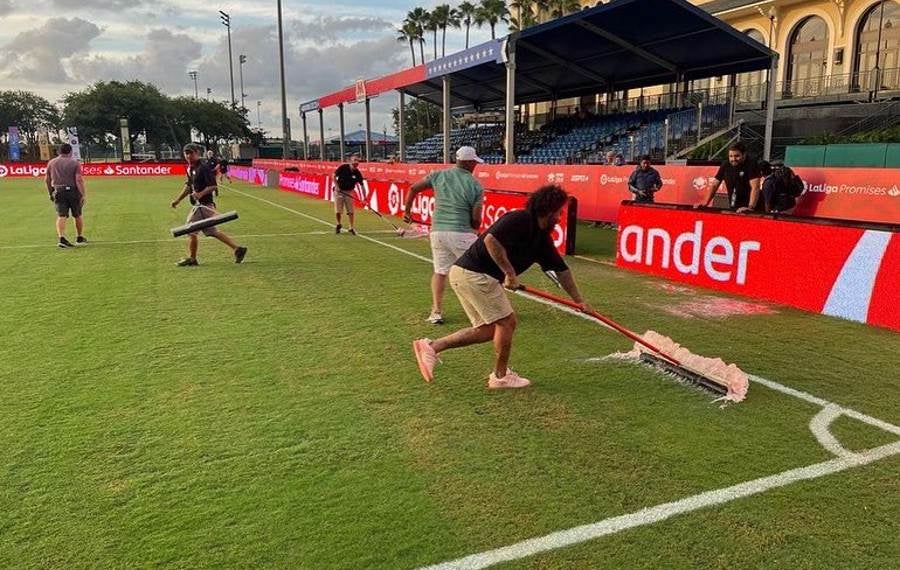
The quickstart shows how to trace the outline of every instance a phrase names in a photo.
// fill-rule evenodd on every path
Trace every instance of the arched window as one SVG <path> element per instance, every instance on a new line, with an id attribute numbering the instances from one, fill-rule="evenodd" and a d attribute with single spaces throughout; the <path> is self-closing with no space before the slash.
<path id="1" fill-rule="evenodd" d="M 814 96 L 819 95 L 825 83 L 824 78 L 827 61 L 829 38 L 827 23 L 819 16 L 810 16 L 801 21 L 795 28 L 789 38 L 787 59 L 788 65 L 784 92 L 786 97 L 795 96 Z"/>
<path id="2" fill-rule="evenodd" d="M 900 63 L 900 4 L 892 0 L 885 0 L 874 5 L 861 17 L 857 29 L 854 65 L 854 85 L 862 89 L 871 89 L 874 85 L 874 70 L 878 67 L 881 71 L 881 82 L 880 89 L 897 88 Z"/>
<path id="3" fill-rule="evenodd" d="M 736 79 L 737 93 L 737 100 L 740 102 L 751 102 L 765 99 L 765 88 L 766 70 L 758 70 L 760 71 L 748 72 L 737 75 Z M 766 46 L 766 41 L 761 32 L 755 29 L 749 29 L 744 31 L 746 35 L 760 43 Z"/>

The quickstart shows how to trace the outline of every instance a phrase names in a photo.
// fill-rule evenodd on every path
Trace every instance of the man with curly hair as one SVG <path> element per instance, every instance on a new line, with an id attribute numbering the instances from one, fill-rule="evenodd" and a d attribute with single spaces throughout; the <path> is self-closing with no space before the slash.
<path id="1" fill-rule="evenodd" d="M 524 210 L 519 210 L 508 213 L 495 222 L 452 266 L 449 273 L 449 281 L 469 319 L 472 326 L 433 341 L 426 338 L 414 340 L 413 347 L 420 371 L 426 382 L 432 381 L 439 354 L 445 350 L 493 341 L 495 352 L 494 366 L 486 384 L 489 389 L 525 388 L 531 382 L 508 368 L 513 335 L 517 325 L 516 315 L 503 289 L 516 290 L 520 287 L 518 276 L 536 262 L 546 271 L 555 271 L 562 286 L 574 301 L 584 310 L 590 309 L 582 297 L 571 272 L 554 246 L 552 235 L 568 199 L 566 192 L 556 185 L 548 185 L 541 188 L 529 196 Z"/>

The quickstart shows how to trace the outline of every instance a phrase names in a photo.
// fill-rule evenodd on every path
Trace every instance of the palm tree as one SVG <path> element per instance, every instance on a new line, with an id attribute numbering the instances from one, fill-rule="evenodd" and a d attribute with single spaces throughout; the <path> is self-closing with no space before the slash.
<path id="1" fill-rule="evenodd" d="M 420 46 L 420 60 L 423 65 L 425 61 L 424 51 L 426 26 L 430 20 L 430 14 L 423 8 L 417 7 L 413 10 L 408 12 L 406 20 L 408 22 L 415 26 L 416 30 L 416 38 L 419 42 Z"/>
<path id="2" fill-rule="evenodd" d="M 403 22 L 402 26 L 397 31 L 398 33 L 397 40 L 401 42 L 408 42 L 411 52 L 413 68 L 416 66 L 416 59 L 415 55 L 414 44 L 418 39 L 417 28 L 414 23 L 407 20 Z"/>
<path id="3" fill-rule="evenodd" d="M 469 45 L 469 41 L 470 29 L 475 20 L 477 7 L 470 2 L 464 1 L 456 9 L 461 24 L 465 26 L 466 32 L 465 48 L 468 49 Z"/>
<path id="4" fill-rule="evenodd" d="M 428 13 L 428 19 L 424 26 L 425 30 L 433 33 L 433 47 L 434 59 L 437 59 L 437 33 L 440 27 L 439 22 L 434 11 Z"/>
<path id="5" fill-rule="evenodd" d="M 491 29 L 492 39 L 496 39 L 495 27 L 500 22 L 508 23 L 508 11 L 504 0 L 482 0 L 478 8 L 479 16 L 478 20 L 482 23 L 489 25 Z"/>
<path id="6" fill-rule="evenodd" d="M 579 0 L 556 0 L 554 10 L 553 8 L 552 14 L 555 19 L 581 10 L 582 6 Z"/>
<path id="7" fill-rule="evenodd" d="M 510 3 L 510 9 L 515 10 L 516 16 L 510 17 L 511 31 L 520 31 L 537 23 L 537 19 L 534 10 L 534 0 L 515 0 Z"/>
<path id="8" fill-rule="evenodd" d="M 536 16 L 536 22 L 542 23 L 551 19 L 551 13 L 558 2 L 558 0 L 534 0 L 534 4 Z"/>

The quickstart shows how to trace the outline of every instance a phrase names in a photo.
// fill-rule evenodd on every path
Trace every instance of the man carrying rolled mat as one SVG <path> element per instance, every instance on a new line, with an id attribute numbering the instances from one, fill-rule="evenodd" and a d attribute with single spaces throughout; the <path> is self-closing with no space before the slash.
<path id="1" fill-rule="evenodd" d="M 217 190 L 216 174 L 206 161 L 201 160 L 202 148 L 198 145 L 190 143 L 184 146 L 183 155 L 188 163 L 187 178 L 183 191 L 176 199 L 171 202 L 171 207 L 175 209 L 183 199 L 189 196 L 192 208 L 187 218 L 187 223 L 199 221 L 217 215 L 216 206 L 213 199 L 213 193 Z M 214 237 L 229 247 L 233 250 L 235 263 L 241 263 L 247 252 L 247 248 L 239 245 L 216 226 L 212 226 L 201 231 L 207 236 Z M 197 254 L 199 241 L 197 231 L 189 234 L 189 255 L 175 265 L 182 267 L 198 265 Z"/>
<path id="2" fill-rule="evenodd" d="M 517 325 L 516 315 L 503 288 L 516 291 L 519 287 L 518 276 L 536 262 L 546 271 L 555 271 L 562 286 L 572 299 L 585 311 L 591 310 L 584 300 L 568 267 L 554 246 L 552 235 L 569 197 L 559 186 L 551 185 L 541 188 L 529 196 L 524 209 L 507 213 L 496 222 L 458 259 L 449 271 L 449 281 L 469 319 L 472 326 L 433 341 L 426 338 L 413 341 L 413 348 L 420 372 L 427 383 L 433 381 L 435 365 L 439 362 L 438 355 L 445 350 L 493 341 L 495 353 L 494 366 L 486 384 L 489 389 L 513 389 L 528 387 L 531 383 L 508 368 L 513 336 Z"/>

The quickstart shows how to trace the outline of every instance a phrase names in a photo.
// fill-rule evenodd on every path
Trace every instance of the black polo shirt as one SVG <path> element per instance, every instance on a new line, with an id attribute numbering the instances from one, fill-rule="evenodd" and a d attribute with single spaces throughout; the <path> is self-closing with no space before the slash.
<path id="1" fill-rule="evenodd" d="M 189 165 L 187 172 L 187 178 L 186 185 L 196 192 L 201 192 L 211 186 L 217 186 L 216 178 L 214 170 L 206 160 L 201 160 L 196 163 Z M 214 197 L 211 193 L 201 198 L 201 204 L 210 205 L 214 205 Z M 193 205 L 197 203 L 192 195 L 189 202 Z"/>
<path id="2" fill-rule="evenodd" d="M 505 248 L 507 256 L 517 275 L 521 274 L 536 262 L 546 271 L 566 271 L 568 267 L 554 246 L 550 231 L 543 230 L 538 226 L 537 219 L 525 210 L 517 210 L 504 215 L 487 230 L 462 256 L 454 265 L 476 272 L 487 274 L 502 282 L 506 276 L 490 255 L 484 242 L 484 237 L 488 234 L 493 235 Z"/>
<path id="3" fill-rule="evenodd" d="M 357 185 L 363 184 L 363 177 L 359 169 L 353 169 L 350 164 L 342 164 L 335 170 L 335 181 L 339 190 L 346 193 L 354 191 Z"/>
<path id="4" fill-rule="evenodd" d="M 740 165 L 733 166 L 727 161 L 723 162 L 715 176 L 717 180 L 724 182 L 728 193 L 730 208 L 735 209 L 749 206 L 751 190 L 751 180 L 760 178 L 761 174 L 757 162 L 750 158 L 746 158 Z M 762 201 L 760 198 L 757 203 L 757 209 L 761 209 Z"/>

